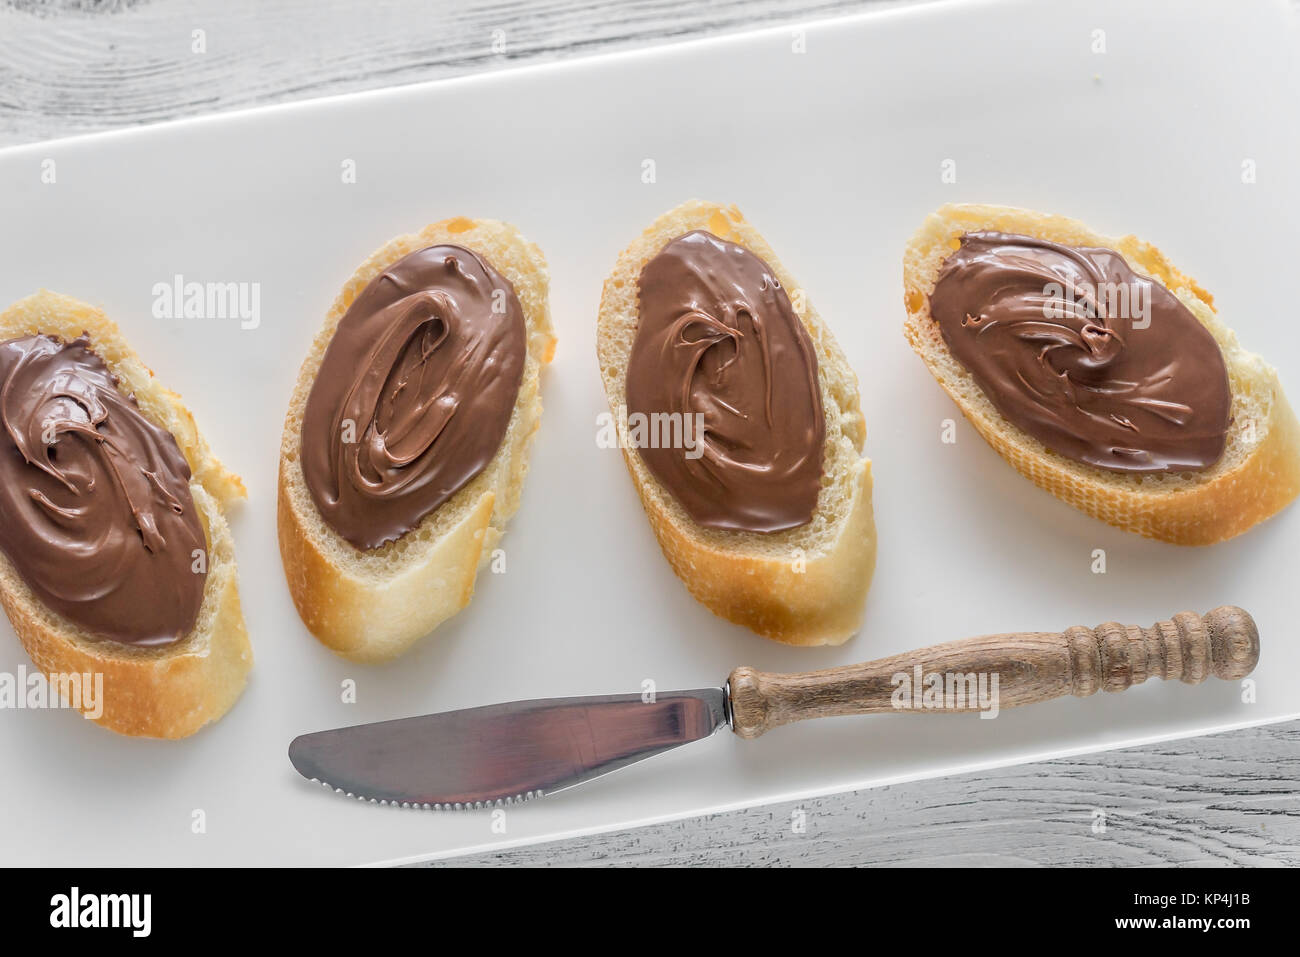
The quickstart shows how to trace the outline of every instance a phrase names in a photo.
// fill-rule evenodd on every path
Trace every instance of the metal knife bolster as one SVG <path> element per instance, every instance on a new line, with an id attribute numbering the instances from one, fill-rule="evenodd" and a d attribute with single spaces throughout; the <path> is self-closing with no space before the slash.
<path id="1" fill-rule="evenodd" d="M 729 706 L 724 688 L 710 688 L 648 696 L 633 694 L 520 701 L 307 734 L 294 739 L 289 748 L 290 761 L 302 775 L 341 793 L 377 803 L 443 808 L 478 807 L 512 803 L 571 787 L 654 755 L 709 736 L 729 723 Z"/>

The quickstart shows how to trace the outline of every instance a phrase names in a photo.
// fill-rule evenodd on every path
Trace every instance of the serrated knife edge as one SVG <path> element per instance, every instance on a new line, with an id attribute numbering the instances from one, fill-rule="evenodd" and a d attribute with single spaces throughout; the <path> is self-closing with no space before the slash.
<path id="1" fill-rule="evenodd" d="M 290 743 L 289 759 L 303 777 L 337 794 L 381 806 L 437 810 L 471 810 L 513 806 L 572 787 L 663 752 L 708 737 L 727 724 L 726 690 L 721 687 L 663 694 L 646 698 L 639 694 L 527 700 L 302 734 Z"/>

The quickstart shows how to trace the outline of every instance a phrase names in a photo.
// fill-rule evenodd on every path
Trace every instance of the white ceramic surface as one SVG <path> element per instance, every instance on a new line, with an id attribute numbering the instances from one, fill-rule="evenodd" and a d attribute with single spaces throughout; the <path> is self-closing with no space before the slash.
<path id="1" fill-rule="evenodd" d="M 1141 234 L 1207 286 L 1246 345 L 1279 365 L 1287 391 L 1300 399 L 1300 334 L 1277 285 L 1292 279 L 1297 147 L 1295 25 L 1283 4 L 941 2 L 808 26 L 801 43 L 790 28 L 6 150 L 0 156 L 0 303 L 45 287 L 103 304 L 165 383 L 183 394 L 217 453 L 248 482 L 250 502 L 233 516 L 244 603 L 257 661 L 246 695 L 222 722 L 179 744 L 122 739 L 66 712 L 0 711 L 2 863 L 365 863 L 482 849 L 755 803 L 1222 729 L 1296 716 L 1295 563 L 1300 508 L 1220 547 L 1183 550 L 1122 533 L 1077 513 L 1019 478 L 960 420 L 954 446 L 940 442 L 941 421 L 960 417 L 901 337 L 900 249 L 924 216 L 943 201 L 1001 202 L 1075 215 L 1103 232 Z M 383 667 L 350 665 L 321 648 L 300 625 L 284 585 L 274 533 L 275 470 L 284 406 L 309 339 L 344 278 L 386 238 L 457 213 L 513 220 L 546 251 L 560 348 L 544 384 L 545 412 L 521 509 L 505 539 L 507 573 L 482 576 L 473 605 L 402 659 Z M 839 649 L 788 650 L 719 620 L 693 601 L 662 560 L 618 453 L 596 447 L 596 415 L 606 409 L 594 357 L 593 328 L 602 280 L 621 248 L 658 213 L 692 196 L 736 203 L 764 233 L 831 325 L 860 376 L 874 473 L 880 559 L 862 633 Z M 1123 693 L 1005 712 L 997 719 L 895 715 L 802 724 L 746 744 L 727 733 L 590 785 L 507 812 L 503 834 L 486 813 L 443 814 L 374 808 L 334 797 L 298 778 L 284 756 L 289 739 L 304 731 L 522 697 L 635 690 L 649 677 L 663 690 L 718 682 L 741 662 L 776 671 L 830 666 L 973 634 L 1119 619 L 1135 623 L 1230 602 L 1252 610 L 1264 635 L 1256 703 L 1245 705 L 1235 684 L 1151 684 Z M 153 285 L 174 278 L 261 283 L 261 325 L 152 317 Z M 0 671 L 15 672 L 28 658 L 2 623 Z M 340 682 L 356 679 L 358 703 L 340 703 Z M 1091 573 L 1096 548 L 1106 549 L 1107 574 Z M 943 161 L 956 161 L 957 183 L 941 182 Z M 340 182 L 347 159 L 356 161 L 357 183 Z M 656 182 L 642 183 L 643 160 L 655 160 Z M 192 833 L 195 809 L 205 811 L 206 834 Z M 42 183 L 44 161 L 54 160 L 56 183 Z M 1241 181 L 1249 159 L 1258 181 Z"/>

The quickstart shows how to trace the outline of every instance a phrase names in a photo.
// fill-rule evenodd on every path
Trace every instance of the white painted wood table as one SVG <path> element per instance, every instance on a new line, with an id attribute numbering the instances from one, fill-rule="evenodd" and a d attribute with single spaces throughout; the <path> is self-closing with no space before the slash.
<path id="1" fill-rule="evenodd" d="M 0 0 L 0 146 L 259 105 L 426 80 L 472 72 L 835 15 L 873 5 L 851 0 L 640 0 L 630 3 L 584 0 L 347 3 L 336 0 L 62 0 Z M 780 864 L 825 866 L 875 864 L 1300 865 L 1300 721 L 1182 741 L 775 805 L 463 859 L 458 863 L 548 865 L 633 864 L 675 865 Z M 195 31 L 203 31 L 207 55 L 191 54 Z"/>

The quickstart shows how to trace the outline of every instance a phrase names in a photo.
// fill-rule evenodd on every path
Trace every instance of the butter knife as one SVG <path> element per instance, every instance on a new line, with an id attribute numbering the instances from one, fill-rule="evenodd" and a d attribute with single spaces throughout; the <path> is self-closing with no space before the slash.
<path id="1" fill-rule="evenodd" d="M 646 695 L 629 694 L 524 700 L 299 735 L 289 746 L 289 760 L 301 775 L 341 794 L 378 804 L 437 809 L 467 809 L 510 805 L 569 788 L 685 744 L 706 738 L 727 726 L 743 739 L 753 739 L 776 727 L 809 718 L 899 712 L 925 714 L 1001 710 L 1070 695 L 1086 697 L 1100 690 L 1117 692 L 1154 677 L 1197 685 L 1211 675 L 1226 680 L 1244 679 L 1257 665 L 1260 639 L 1253 618 L 1240 608 L 1225 605 L 1202 616 L 1186 611 L 1145 629 L 1111 622 L 1092 628 L 1077 626 L 1058 633 L 1031 632 L 989 635 L 951 642 L 866 663 L 795 674 L 770 674 L 747 667 L 736 668 L 722 687 Z"/>

